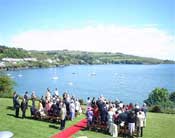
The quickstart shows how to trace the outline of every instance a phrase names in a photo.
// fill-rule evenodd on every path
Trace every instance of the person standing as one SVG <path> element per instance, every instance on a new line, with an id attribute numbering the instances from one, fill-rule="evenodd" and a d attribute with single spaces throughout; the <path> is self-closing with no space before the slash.
<path id="1" fill-rule="evenodd" d="M 91 106 L 91 101 L 89 96 L 87 99 L 87 110 L 89 106 L 90 108 Z"/>
<path id="2" fill-rule="evenodd" d="M 75 104 L 73 99 L 72 98 L 70 105 L 69 106 L 70 116 L 70 120 L 73 120 L 75 116 Z"/>
<path id="3" fill-rule="evenodd" d="M 87 127 L 90 131 L 92 126 L 92 120 L 93 122 L 92 118 L 93 120 L 93 112 L 91 107 L 88 107 L 87 112 L 86 110 L 87 123 Z"/>
<path id="4" fill-rule="evenodd" d="M 57 88 L 55 88 L 54 94 L 57 98 L 59 96 L 59 92 Z"/>
<path id="5" fill-rule="evenodd" d="M 77 98 L 75 101 L 75 116 L 76 116 L 80 114 L 80 110 L 81 106 L 80 108 L 80 103 Z"/>
<path id="6" fill-rule="evenodd" d="M 66 113 L 67 115 L 66 110 L 66 105 L 62 102 L 60 103 L 61 105 L 60 115 L 61 119 L 60 130 L 63 130 L 65 128 L 66 120 Z"/>
<path id="7" fill-rule="evenodd" d="M 22 117 L 23 118 L 27 117 L 25 115 L 27 107 L 27 102 L 25 98 L 23 98 L 21 104 Z"/>
<path id="8" fill-rule="evenodd" d="M 18 119 L 19 115 L 19 107 L 20 109 L 19 96 L 17 94 L 14 102 L 15 104 L 14 103 L 15 107 L 15 115 Z"/>
<path id="9" fill-rule="evenodd" d="M 36 98 L 35 91 L 33 91 L 31 97 L 32 102 L 32 106 L 35 107 L 35 102 Z"/>
<path id="10" fill-rule="evenodd" d="M 135 111 L 130 111 L 130 112 L 128 116 L 128 127 L 130 136 L 133 137 L 135 130 L 136 116 L 134 112 Z"/>
<path id="11" fill-rule="evenodd" d="M 144 127 L 146 127 L 146 121 L 147 111 L 148 109 L 146 103 L 144 103 L 141 109 L 144 113 L 145 117 L 144 123 Z"/>
<path id="12" fill-rule="evenodd" d="M 29 101 L 28 91 L 26 91 L 24 97 L 26 104 L 26 105 L 28 109 L 28 99 Z"/>
<path id="13" fill-rule="evenodd" d="M 142 138 L 143 134 L 143 130 L 145 118 L 145 115 L 143 111 L 139 111 L 137 115 L 137 124 L 136 122 L 137 128 L 137 134 L 139 137 L 139 134 Z"/>
<path id="14" fill-rule="evenodd" d="M 48 87 L 45 95 L 46 99 L 46 100 L 50 101 L 51 99 L 51 93 L 49 88 Z"/>
<path id="15" fill-rule="evenodd" d="M 13 94 L 13 109 L 15 109 L 15 100 L 17 95 L 15 91 Z"/>
<path id="16" fill-rule="evenodd" d="M 114 119 L 113 118 L 114 114 L 112 106 L 111 108 L 110 106 L 107 117 L 108 121 L 107 124 L 108 122 L 108 128 L 110 128 L 110 126 L 113 122 L 114 124 Z"/>

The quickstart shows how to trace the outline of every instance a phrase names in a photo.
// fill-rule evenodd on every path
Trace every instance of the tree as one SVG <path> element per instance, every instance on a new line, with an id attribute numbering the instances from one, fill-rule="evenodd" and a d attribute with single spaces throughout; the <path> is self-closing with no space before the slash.
<path id="1" fill-rule="evenodd" d="M 144 101 L 149 105 L 159 105 L 164 107 L 164 108 L 169 106 L 171 102 L 170 102 L 169 98 L 169 94 L 167 89 L 163 88 L 155 88 L 149 95 L 148 99 Z"/>
<path id="2" fill-rule="evenodd" d="M 171 101 L 175 104 L 175 92 L 173 92 L 171 93 L 170 94 L 169 98 L 170 100 Z"/>
<path id="3" fill-rule="evenodd" d="M 5 73 L 0 72 L 0 97 L 12 97 L 13 89 L 13 85 L 14 87 L 15 83 L 11 78 L 4 74 Z"/>

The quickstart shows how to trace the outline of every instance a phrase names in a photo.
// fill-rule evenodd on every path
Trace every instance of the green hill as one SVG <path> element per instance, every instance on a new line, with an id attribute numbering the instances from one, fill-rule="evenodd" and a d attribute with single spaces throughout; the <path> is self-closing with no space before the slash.
<path id="1" fill-rule="evenodd" d="M 4 62 L 4 58 L 12 58 L 16 59 L 33 58 L 37 60 L 26 59 L 21 61 L 17 61 L 14 63 L 5 61 L 5 67 L 10 68 L 31 67 L 43 67 L 56 66 L 74 64 L 174 64 L 175 62 L 175 61 L 157 59 L 153 58 L 142 57 L 124 54 L 123 53 L 119 53 L 99 52 L 94 52 L 74 51 L 65 50 L 49 51 L 29 51 L 19 48 L 12 48 L 4 46 L 0 46 L 0 60 Z"/>

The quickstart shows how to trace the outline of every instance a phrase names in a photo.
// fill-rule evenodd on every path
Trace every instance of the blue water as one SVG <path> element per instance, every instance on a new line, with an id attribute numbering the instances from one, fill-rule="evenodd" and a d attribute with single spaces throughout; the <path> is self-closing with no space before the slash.
<path id="1" fill-rule="evenodd" d="M 37 96 L 41 96 L 45 94 L 46 88 L 50 88 L 53 93 L 55 88 L 59 88 L 59 92 L 61 95 L 64 91 L 68 91 L 72 95 L 85 99 L 89 96 L 93 96 L 98 97 L 102 94 L 107 98 L 113 100 L 117 98 L 125 102 L 142 103 L 144 99 L 146 99 L 149 93 L 156 87 L 162 87 L 167 88 L 170 92 L 175 91 L 175 65 L 74 65 L 70 66 L 54 68 L 34 69 L 21 70 L 15 71 L 8 71 L 7 74 L 13 78 L 16 82 L 15 90 L 20 94 L 23 95 L 25 91 L 29 91 L 30 95 L 32 91 L 35 91 Z"/>

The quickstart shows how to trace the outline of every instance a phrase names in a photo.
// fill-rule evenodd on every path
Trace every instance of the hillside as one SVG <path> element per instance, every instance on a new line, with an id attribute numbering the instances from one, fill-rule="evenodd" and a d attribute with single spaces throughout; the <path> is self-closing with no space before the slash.
<path id="1" fill-rule="evenodd" d="M 98 52 L 94 52 L 74 51 L 65 50 L 49 51 L 29 51 L 19 48 L 12 48 L 4 46 L 0 46 L 0 62 L 1 60 L 0 67 L 3 68 L 10 68 L 31 67 L 43 67 L 56 66 L 74 64 L 174 64 L 175 62 L 175 61 L 165 60 L 161 60 L 159 59 L 142 57 L 130 55 L 125 54 L 121 53 Z"/>

